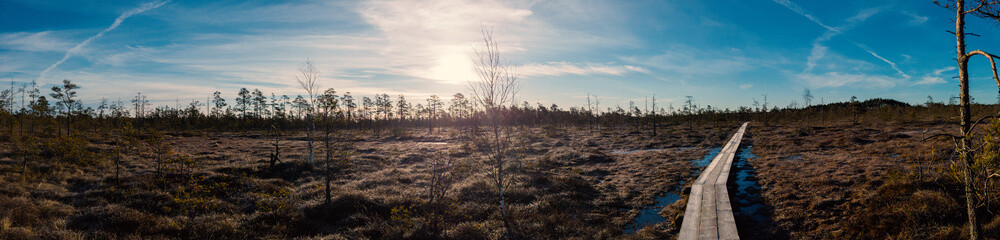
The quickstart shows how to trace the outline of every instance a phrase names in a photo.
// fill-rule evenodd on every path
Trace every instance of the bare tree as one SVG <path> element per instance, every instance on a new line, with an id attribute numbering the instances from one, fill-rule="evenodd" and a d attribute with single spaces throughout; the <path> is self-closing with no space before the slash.
<path id="1" fill-rule="evenodd" d="M 803 98 L 805 106 L 806 107 L 812 106 L 811 105 L 811 103 L 814 97 L 810 89 L 806 88 L 805 88 L 803 92 Z"/>
<path id="2" fill-rule="evenodd" d="M 512 133 L 513 129 L 507 124 L 507 118 L 504 106 L 512 104 L 519 89 L 518 79 L 519 75 L 515 67 L 502 57 L 499 45 L 493 37 L 492 32 L 484 26 L 482 30 L 483 45 L 479 48 L 474 48 L 475 54 L 473 61 L 475 65 L 476 79 L 467 83 L 467 87 L 476 103 L 483 108 L 486 134 L 479 135 L 478 140 L 485 147 L 481 162 L 489 177 L 499 199 L 500 212 L 505 227 L 507 239 L 512 236 L 512 226 L 508 218 L 505 194 L 507 190 L 513 183 L 512 171 L 513 166 L 512 162 L 517 160 L 512 158 L 510 150 L 513 144 Z"/>
<path id="3" fill-rule="evenodd" d="M 657 119 L 656 104 L 656 100 L 655 93 L 651 98 L 651 104 L 653 111 L 652 110 L 651 115 L 650 119 L 652 126 L 652 131 L 653 129 L 652 135 L 655 136 L 657 135 Z"/>
<path id="4" fill-rule="evenodd" d="M 956 36 L 957 43 L 956 48 L 961 93 L 960 98 L 961 117 L 960 128 L 962 136 L 970 136 L 974 126 L 971 122 L 968 67 L 967 65 L 970 58 L 976 55 L 981 55 L 989 59 L 995 81 L 1000 88 L 1000 79 L 997 75 L 997 68 L 994 60 L 996 56 L 981 50 L 966 51 L 965 35 L 974 35 L 965 31 L 965 19 L 967 14 L 1000 22 L 1000 1 L 990 0 L 973 0 L 971 6 L 966 6 L 966 0 L 952 0 L 942 3 L 935 0 L 935 3 L 947 9 L 955 11 L 955 32 L 950 32 Z M 967 211 L 970 230 L 970 239 L 976 240 L 981 239 L 980 228 L 976 213 L 976 203 L 973 182 L 972 164 L 974 160 L 972 156 L 973 152 L 969 137 L 960 137 L 961 141 L 959 147 L 960 159 L 964 164 L 963 169 L 964 187 L 967 206 Z"/>
<path id="5" fill-rule="evenodd" d="M 269 154 L 269 168 L 273 173 L 274 169 L 275 164 L 280 162 L 280 133 L 277 128 L 273 123 L 271 126 L 272 136 L 274 140 L 273 146 L 274 148 L 273 152 Z"/>
<path id="6" fill-rule="evenodd" d="M 311 106 L 315 106 L 315 97 L 320 88 L 317 84 L 317 80 L 319 73 L 311 59 L 308 59 L 297 67 L 300 75 L 294 77 L 296 80 L 303 89 L 307 92 L 309 104 Z M 308 147 L 309 151 L 308 162 L 314 165 L 315 161 L 313 143 L 313 137 L 314 125 L 312 120 L 313 108 L 309 108 L 306 118 L 307 124 L 308 124 L 307 129 Z"/>
<path id="7" fill-rule="evenodd" d="M 430 156 L 430 166 L 429 170 L 427 192 L 428 203 L 431 204 L 432 211 L 431 220 L 431 228 L 435 231 L 440 231 L 440 224 L 442 217 L 443 208 L 441 202 L 443 201 L 455 180 L 454 166 L 454 162 L 447 154 L 441 153 Z"/>

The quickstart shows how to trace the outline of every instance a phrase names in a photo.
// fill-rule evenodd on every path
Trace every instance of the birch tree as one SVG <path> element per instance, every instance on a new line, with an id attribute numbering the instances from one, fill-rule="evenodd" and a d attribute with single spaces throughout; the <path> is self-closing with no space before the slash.
<path id="1" fill-rule="evenodd" d="M 299 75 L 295 76 L 295 78 L 300 87 L 307 92 L 307 98 L 309 106 L 315 106 L 315 97 L 320 88 L 317 84 L 317 80 L 319 73 L 314 64 L 311 60 L 308 59 L 298 66 Z M 313 137 L 314 125 L 312 120 L 313 112 L 313 108 L 308 108 L 306 117 L 307 127 L 308 151 L 309 152 L 308 161 L 312 166 L 315 162 L 313 143 Z"/>
<path id="2" fill-rule="evenodd" d="M 499 208 L 506 232 L 507 239 L 513 235 L 511 223 L 507 213 L 506 193 L 509 187 L 513 185 L 512 172 L 515 160 L 511 153 L 513 142 L 513 130 L 507 123 L 508 119 L 504 107 L 512 103 L 519 89 L 518 79 L 519 75 L 515 67 L 502 57 L 499 45 L 493 37 L 492 32 L 484 27 L 482 31 L 482 46 L 474 49 L 475 54 L 473 58 L 474 68 L 477 78 L 467 83 L 467 87 L 474 101 L 483 108 L 486 133 L 478 135 L 477 139 L 485 148 L 480 161 L 495 190 L 499 200 Z"/>

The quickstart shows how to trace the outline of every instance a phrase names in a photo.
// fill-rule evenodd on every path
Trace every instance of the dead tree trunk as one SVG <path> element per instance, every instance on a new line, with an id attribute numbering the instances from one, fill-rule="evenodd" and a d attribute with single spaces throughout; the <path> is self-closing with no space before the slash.
<path id="1" fill-rule="evenodd" d="M 977 14 L 982 14 L 982 10 L 985 5 L 988 9 L 993 3 L 981 2 L 978 7 L 967 10 L 966 9 L 964 0 L 954 0 L 955 6 L 956 16 L 955 20 L 956 26 L 954 33 L 957 40 L 957 59 L 961 91 L 960 100 L 960 109 L 961 119 L 960 126 L 962 135 L 959 148 L 960 156 L 963 167 L 964 188 L 966 201 L 966 209 L 969 223 L 970 239 L 975 240 L 981 239 L 981 229 L 978 221 L 976 209 L 976 196 L 973 184 L 975 178 L 973 172 L 972 166 L 974 161 L 973 156 L 972 144 L 969 138 L 972 130 L 969 88 L 968 63 L 969 59 L 975 55 L 982 55 L 988 58 L 990 61 L 996 83 L 1000 88 L 1000 78 L 997 77 L 997 71 L 993 55 L 979 50 L 967 52 L 965 42 L 965 15 L 970 13 Z"/>
<path id="2" fill-rule="evenodd" d="M 329 204 L 331 201 L 331 191 L 330 187 L 331 183 L 331 164 L 333 151 L 331 148 L 331 143 L 330 134 L 331 130 L 329 121 L 328 117 L 324 117 L 325 133 L 324 143 L 326 152 L 325 157 L 325 168 L 324 172 L 325 178 L 325 204 Z"/>
<path id="3" fill-rule="evenodd" d="M 279 135 L 278 131 L 275 125 L 272 125 L 272 129 L 274 133 L 274 140 L 273 147 L 274 145 L 274 150 L 270 155 L 269 163 L 269 168 L 272 172 L 274 171 L 274 167 L 276 163 L 280 162 L 280 154 Z"/>

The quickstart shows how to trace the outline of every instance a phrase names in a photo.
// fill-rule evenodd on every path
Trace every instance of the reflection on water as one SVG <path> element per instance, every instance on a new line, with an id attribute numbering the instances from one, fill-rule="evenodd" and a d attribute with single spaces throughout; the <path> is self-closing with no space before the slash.
<path id="1" fill-rule="evenodd" d="M 627 226 L 624 231 L 626 234 L 630 234 L 649 225 L 654 225 L 667 220 L 659 214 L 662 209 L 674 203 L 682 197 L 674 192 L 680 192 L 685 183 L 686 182 L 681 181 L 674 190 L 657 197 L 657 202 L 652 205 L 643 207 L 637 217 L 635 222 Z M 711 149 L 703 158 L 691 160 L 692 165 L 702 168 L 707 167 L 721 150 L 721 147 L 716 147 Z M 649 149 L 647 150 L 634 150 L 626 153 L 630 153 L 638 151 L 663 150 L 666 149 Z M 699 174 L 701 170 L 697 170 L 695 175 Z"/>
<path id="2" fill-rule="evenodd" d="M 751 151 L 753 147 L 748 145 L 740 148 L 734 160 L 735 164 L 735 174 L 734 185 L 736 195 L 733 196 L 735 200 L 734 215 L 737 215 L 737 219 L 747 219 L 759 223 L 766 221 L 766 218 L 763 213 L 763 206 L 760 194 L 761 187 L 757 182 L 757 174 L 754 168 L 747 161 L 756 157 Z"/>
<path id="3" fill-rule="evenodd" d="M 698 159 L 692 160 L 692 164 L 698 167 L 704 167 L 708 166 L 711 162 L 718 154 L 721 151 L 722 147 L 715 147 L 717 148 L 712 148 L 707 155 L 705 155 L 702 159 Z"/>
<path id="4" fill-rule="evenodd" d="M 662 216 L 659 213 L 662 209 L 672 204 L 680 199 L 680 195 L 668 192 L 657 198 L 657 202 L 653 205 L 645 207 L 641 210 L 634 223 L 627 226 L 624 232 L 630 234 L 648 225 L 656 224 L 664 221 L 667 219 Z"/>

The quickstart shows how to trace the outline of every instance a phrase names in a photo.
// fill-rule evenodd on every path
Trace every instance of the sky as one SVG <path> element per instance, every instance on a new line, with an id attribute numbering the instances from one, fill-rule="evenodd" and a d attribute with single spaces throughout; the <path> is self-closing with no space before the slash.
<path id="1" fill-rule="evenodd" d="M 282 95 L 304 94 L 294 79 L 299 64 L 310 59 L 318 68 L 320 86 L 355 95 L 402 94 L 413 102 L 435 94 L 447 99 L 455 93 L 466 92 L 465 83 L 474 79 L 472 59 L 474 48 L 482 45 L 482 29 L 491 29 L 505 59 L 516 67 L 521 85 L 518 101 L 565 107 L 585 105 L 588 94 L 598 96 L 601 110 L 633 101 L 641 106 L 645 98 L 655 96 L 659 106 L 680 106 L 688 95 L 703 107 L 734 108 L 766 99 L 771 106 L 803 105 L 802 92 L 809 88 L 815 97 L 813 104 L 869 98 L 892 98 L 915 104 L 924 103 L 929 95 L 941 103 L 958 92 L 954 36 L 945 31 L 954 29 L 954 13 L 933 4 L 931 0 L 841 1 L 765 0 L 649 1 L 492 0 L 230 1 L 68 1 L 0 0 L 0 78 L 17 84 L 36 80 L 45 90 L 67 78 L 81 86 L 79 94 L 85 104 L 96 104 L 101 98 L 129 100 L 140 91 L 156 104 L 170 105 L 204 99 L 217 90 L 232 99 L 241 87 Z M 968 48 L 1000 54 L 1000 25 L 974 18 L 968 22 L 968 31 L 981 36 L 968 38 Z M 978 57 L 970 62 L 972 96 L 979 102 L 996 102 L 998 88 L 989 75 L 988 61 Z"/>

